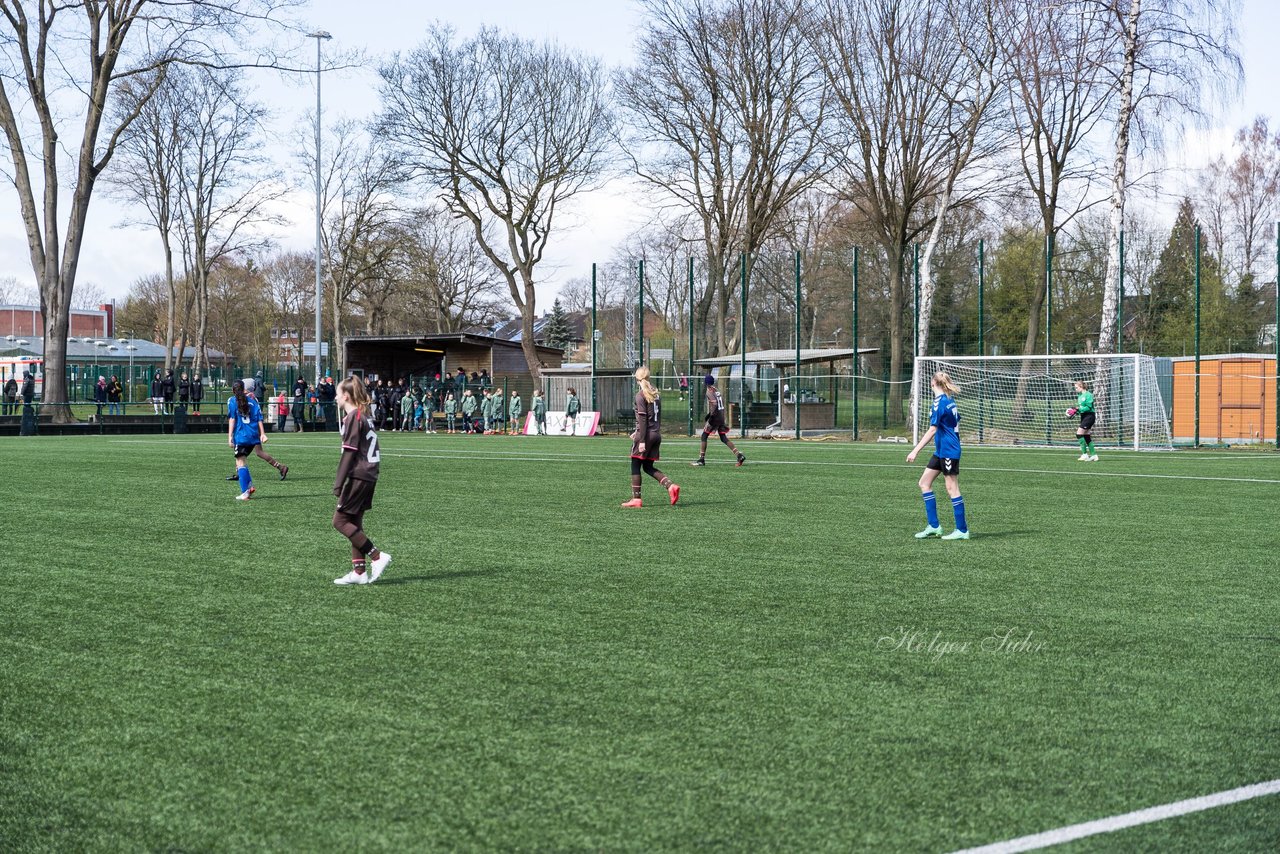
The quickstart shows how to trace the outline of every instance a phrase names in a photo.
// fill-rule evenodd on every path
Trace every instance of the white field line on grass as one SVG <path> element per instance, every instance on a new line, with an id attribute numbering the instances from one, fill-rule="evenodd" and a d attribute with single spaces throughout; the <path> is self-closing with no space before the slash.
<path id="1" fill-rule="evenodd" d="M 440 449 L 427 452 L 392 451 L 384 448 L 380 454 L 386 457 L 419 459 L 536 462 L 618 463 L 627 458 L 619 455 L 548 454 L 532 455 L 521 452 L 498 451 L 471 453 Z M 1280 485 L 1280 479 L 1100 471 L 1091 464 L 1089 468 L 1050 470 L 994 467 L 966 465 L 964 471 L 979 472 L 1147 479 L 1157 479 Z M 906 464 L 787 460 L 762 460 L 753 457 L 748 459 L 748 466 L 809 466 L 835 468 L 883 468 L 917 470 L 923 467 L 923 463 Z M 108 442 L 126 444 L 196 444 L 212 446 L 222 443 L 193 440 L 112 440 Z M 336 457 L 339 448 L 309 444 L 289 446 L 289 451 L 323 451 Z M 731 458 L 720 461 L 711 460 L 708 464 L 733 464 Z M 678 460 L 666 460 L 669 464 L 683 462 Z"/>
<path id="2" fill-rule="evenodd" d="M 1159 451 L 1104 447 L 1102 451 L 1108 458 L 1135 459 L 1158 459 L 1261 463 L 1280 466 L 1280 452 L 1251 451 L 1244 453 L 1182 450 Z M 791 440 L 740 439 L 732 437 L 738 446 L 752 448 L 793 448 L 822 447 L 847 453 L 869 453 L 902 454 L 912 446 L 906 443 L 860 444 L 804 441 L 797 443 Z M 1069 446 L 1065 442 L 1060 449 L 974 445 L 967 446 L 970 454 L 982 453 L 1015 454 L 1020 457 L 1041 456 L 1074 460 L 1078 454 L 1078 447 L 1073 444 Z M 219 444 L 224 443 L 185 439 L 107 439 L 108 442 Z M 311 445 L 311 440 L 333 440 L 337 433 L 322 434 L 286 434 L 288 445 L 299 440 L 301 446 Z M 698 448 L 700 443 L 697 437 L 680 437 L 663 439 L 663 447 Z M 484 450 L 485 454 L 518 456 L 528 454 L 529 450 L 502 450 L 493 448 Z M 475 451 L 432 447 L 433 454 L 469 455 Z M 576 453 L 540 450 L 536 453 L 550 456 L 579 457 Z M 514 439 L 536 441 L 531 437 L 498 437 L 498 441 Z M 708 450 L 719 445 L 718 439 L 711 438 Z M 78 437 L 48 437 L 53 439 Z"/>
<path id="3" fill-rule="evenodd" d="M 1277 779 L 1131 812 L 1124 814 L 1068 826 L 1036 834 L 973 848 L 963 849 L 952 854 L 1011 854 L 1039 849 L 1099 834 L 1107 833 L 1252 799 L 1280 793 L 1280 779 Z"/>

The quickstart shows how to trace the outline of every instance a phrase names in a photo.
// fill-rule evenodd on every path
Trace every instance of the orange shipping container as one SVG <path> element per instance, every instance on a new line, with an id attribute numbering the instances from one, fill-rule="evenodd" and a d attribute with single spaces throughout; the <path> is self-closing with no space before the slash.
<path id="1" fill-rule="evenodd" d="M 1276 437 L 1276 362 L 1274 356 L 1256 354 L 1202 355 L 1200 362 L 1200 439 L 1202 443 L 1233 443 L 1274 441 Z M 1175 358 L 1173 362 L 1172 428 L 1175 442 L 1192 442 L 1195 436 L 1195 358 Z"/>

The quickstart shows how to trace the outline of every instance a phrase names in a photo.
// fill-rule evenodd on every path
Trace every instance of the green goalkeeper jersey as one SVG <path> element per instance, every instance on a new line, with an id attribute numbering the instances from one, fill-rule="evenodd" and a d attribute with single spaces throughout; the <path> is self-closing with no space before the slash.
<path id="1" fill-rule="evenodd" d="M 1094 412 L 1094 397 L 1090 391 L 1086 390 L 1079 393 L 1077 400 L 1077 409 L 1080 414 Z"/>

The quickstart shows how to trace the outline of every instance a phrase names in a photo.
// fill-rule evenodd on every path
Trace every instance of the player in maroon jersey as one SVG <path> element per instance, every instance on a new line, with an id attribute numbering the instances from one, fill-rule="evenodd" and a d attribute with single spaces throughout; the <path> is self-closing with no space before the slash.
<path id="1" fill-rule="evenodd" d="M 390 562 L 391 554 L 376 549 L 363 530 L 363 515 L 371 506 L 379 471 L 378 435 L 368 415 L 370 396 L 361 378 L 353 376 L 342 381 L 337 388 L 336 401 L 345 414 L 342 426 L 342 453 L 333 492 L 339 501 L 333 519 L 333 527 L 351 541 L 353 570 L 333 582 L 340 585 L 367 584 L 377 580 Z"/>
<path id="2" fill-rule="evenodd" d="M 672 506 L 679 500 L 680 487 L 653 465 L 659 458 L 659 452 L 661 441 L 659 392 L 649 381 L 650 372 L 646 366 L 639 366 L 634 375 L 640 386 L 635 398 L 636 429 L 632 436 L 631 465 L 632 499 L 622 504 L 623 508 L 642 508 L 641 489 L 644 474 L 648 474 L 658 481 L 667 491 Z"/>
<path id="3" fill-rule="evenodd" d="M 704 378 L 707 405 L 706 420 L 701 437 L 700 454 L 698 460 L 689 464 L 696 467 L 705 466 L 705 458 L 709 436 L 714 432 L 718 433 L 720 441 L 726 445 L 736 456 L 736 466 L 741 467 L 746 461 L 745 456 L 728 437 L 728 429 L 725 418 L 725 408 L 721 394 L 715 385 L 715 377 L 708 373 Z"/>

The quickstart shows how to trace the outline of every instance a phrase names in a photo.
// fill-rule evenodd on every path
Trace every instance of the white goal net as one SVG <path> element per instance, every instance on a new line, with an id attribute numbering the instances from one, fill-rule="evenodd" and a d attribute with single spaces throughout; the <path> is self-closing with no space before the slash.
<path id="1" fill-rule="evenodd" d="M 1066 416 L 1066 410 L 1076 405 L 1075 381 L 1084 381 L 1095 398 L 1096 423 L 1092 434 L 1096 445 L 1152 450 L 1172 448 L 1170 428 L 1160 393 L 1152 357 L 1138 354 L 1055 356 L 922 357 L 916 360 L 912 385 L 914 392 L 912 411 L 913 435 L 916 441 L 927 430 L 932 401 L 930 379 L 937 370 L 948 373 L 959 390 L 961 443 L 1006 446 L 1074 446 L 1077 420 Z"/>

